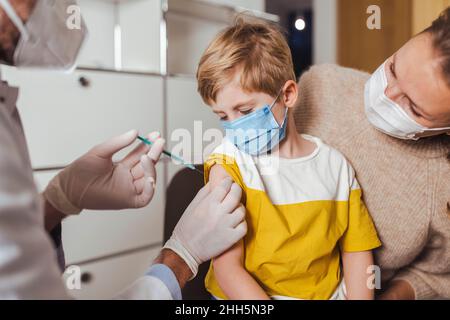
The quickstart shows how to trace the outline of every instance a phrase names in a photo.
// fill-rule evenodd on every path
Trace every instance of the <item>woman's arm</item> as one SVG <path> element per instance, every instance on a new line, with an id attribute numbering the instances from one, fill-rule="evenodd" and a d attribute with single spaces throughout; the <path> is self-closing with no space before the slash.
<path id="1" fill-rule="evenodd" d="M 252 299 L 257 300 L 270 299 L 252 276 L 244 269 L 244 257 L 243 242 L 242 240 L 220 256 L 213 259 L 214 274 L 221 288 L 227 297 L 234 300 L 241 299 Z M 224 179 L 230 177 L 223 167 L 219 165 L 214 165 L 210 171 L 210 182 L 213 189 Z"/>
<path id="2" fill-rule="evenodd" d="M 374 300 L 374 288 L 370 288 L 369 283 L 371 281 L 372 273 L 368 273 L 369 267 L 373 265 L 373 256 L 372 251 L 362 251 L 358 252 L 342 252 L 342 259 L 344 276 L 347 292 L 347 298 L 350 300 Z"/>

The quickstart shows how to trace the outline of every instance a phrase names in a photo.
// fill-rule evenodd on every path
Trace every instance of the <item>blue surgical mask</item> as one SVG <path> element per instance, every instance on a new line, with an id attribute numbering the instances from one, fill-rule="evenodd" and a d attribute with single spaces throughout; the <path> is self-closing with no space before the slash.
<path id="1" fill-rule="evenodd" d="M 279 94 L 271 105 L 267 105 L 251 113 L 233 121 L 220 121 L 225 131 L 225 136 L 230 141 L 240 150 L 252 156 L 256 156 L 267 153 L 275 147 L 285 138 L 287 122 L 287 107 L 286 109 L 283 121 L 280 126 L 272 113 L 272 109 L 278 99 Z"/>

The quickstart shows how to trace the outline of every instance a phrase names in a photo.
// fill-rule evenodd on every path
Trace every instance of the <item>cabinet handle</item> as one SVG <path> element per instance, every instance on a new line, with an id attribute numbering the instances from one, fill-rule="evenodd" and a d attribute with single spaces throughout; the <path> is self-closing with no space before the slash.
<path id="1" fill-rule="evenodd" d="M 86 88 L 91 86 L 89 85 L 91 84 L 89 79 L 83 76 L 82 75 L 79 79 L 79 82 L 81 86 Z"/>

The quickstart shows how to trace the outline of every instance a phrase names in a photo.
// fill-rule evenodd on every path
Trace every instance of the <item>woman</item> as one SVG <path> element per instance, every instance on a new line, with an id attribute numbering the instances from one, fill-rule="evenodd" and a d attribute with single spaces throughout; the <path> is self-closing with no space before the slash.
<path id="1" fill-rule="evenodd" d="M 301 98 L 298 105 L 297 126 L 299 131 L 319 136 L 326 142 L 344 153 L 354 167 L 363 190 L 366 203 L 378 230 L 383 246 L 375 251 L 376 263 L 381 269 L 382 284 L 379 293 L 380 299 L 429 299 L 441 297 L 450 298 L 450 135 L 450 39 L 450 6 L 433 22 L 432 26 L 410 40 L 392 56 L 371 76 L 362 72 L 330 65 L 314 67 L 300 79 Z"/>

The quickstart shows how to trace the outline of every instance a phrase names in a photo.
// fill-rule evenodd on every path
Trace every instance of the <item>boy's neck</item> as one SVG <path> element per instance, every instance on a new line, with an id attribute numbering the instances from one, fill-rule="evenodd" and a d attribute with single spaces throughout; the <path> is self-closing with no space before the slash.
<path id="1" fill-rule="evenodd" d="M 294 117 L 291 109 L 288 113 L 287 125 L 286 130 L 286 136 L 280 144 L 278 150 L 274 151 L 271 155 L 278 155 L 282 158 L 293 159 L 307 156 L 311 154 L 317 147 L 315 143 L 304 138 L 296 131 L 296 127 Z"/>

